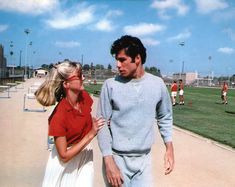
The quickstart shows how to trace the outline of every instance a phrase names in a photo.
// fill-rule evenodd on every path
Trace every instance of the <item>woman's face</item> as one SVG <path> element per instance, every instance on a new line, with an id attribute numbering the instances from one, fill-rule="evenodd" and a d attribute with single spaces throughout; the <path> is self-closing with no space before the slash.
<path id="1" fill-rule="evenodd" d="M 83 80 L 84 80 L 82 75 L 81 70 L 80 72 L 77 68 L 73 73 L 71 73 L 69 77 L 66 81 L 66 87 L 71 90 L 74 91 L 79 91 L 84 89 L 83 84 Z"/>

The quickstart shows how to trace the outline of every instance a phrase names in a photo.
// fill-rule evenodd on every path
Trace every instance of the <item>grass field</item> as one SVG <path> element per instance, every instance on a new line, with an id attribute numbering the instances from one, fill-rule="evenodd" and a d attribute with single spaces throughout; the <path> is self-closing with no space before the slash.
<path id="1" fill-rule="evenodd" d="M 235 148 L 235 90 L 229 90 L 228 95 L 228 105 L 221 104 L 220 89 L 208 88 L 196 88 L 191 87 L 189 88 L 185 88 L 185 105 L 177 105 L 173 107 L 174 121 L 175 125 L 188 130 L 196 133 L 203 136 Z"/>
<path id="2" fill-rule="evenodd" d="M 97 94 L 95 94 L 95 91 L 98 90 L 100 91 L 102 86 L 102 84 L 95 84 L 97 85 L 92 84 L 88 85 L 90 84 L 85 84 L 84 86 L 87 91 L 92 94 L 96 96 L 100 96 Z"/>
<path id="3" fill-rule="evenodd" d="M 220 93 L 220 89 L 210 88 L 201 88 L 189 87 L 185 89 L 185 105 L 177 105 L 173 107 L 174 121 L 174 125 L 179 127 L 193 132 L 216 141 L 227 145 L 235 148 L 235 90 L 229 90 L 228 95 L 228 105 L 221 104 Z M 93 94 L 95 90 L 100 90 L 101 85 L 90 85 L 84 86 L 88 91 Z"/>

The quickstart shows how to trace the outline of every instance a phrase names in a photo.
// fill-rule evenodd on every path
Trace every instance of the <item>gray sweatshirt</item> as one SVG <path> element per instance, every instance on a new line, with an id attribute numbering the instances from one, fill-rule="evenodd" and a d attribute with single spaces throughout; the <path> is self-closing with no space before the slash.
<path id="1" fill-rule="evenodd" d="M 103 156 L 112 155 L 113 151 L 125 155 L 140 155 L 149 152 L 154 141 L 155 134 L 154 127 L 156 119 L 162 137 L 165 143 L 172 141 L 172 107 L 168 91 L 162 79 L 145 72 L 144 76 L 139 79 L 125 79 L 119 76 L 106 80 L 103 84 L 98 105 L 97 116 L 101 116 L 108 121 L 98 133 L 98 142 Z"/>

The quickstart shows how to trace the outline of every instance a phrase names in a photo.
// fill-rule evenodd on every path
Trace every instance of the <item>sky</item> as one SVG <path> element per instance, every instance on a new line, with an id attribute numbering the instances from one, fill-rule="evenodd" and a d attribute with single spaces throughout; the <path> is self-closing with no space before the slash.
<path id="1" fill-rule="evenodd" d="M 171 75 L 182 71 L 187 72 L 198 72 L 200 76 L 205 76 L 213 72 L 213 76 L 223 76 L 235 74 L 235 0 L 229 0 L 114 0 L 90 0 L 86 1 L 78 0 L 26 0 L 22 1 L 18 0 L 0 0 L 0 42 L 4 47 L 4 51 L 8 65 L 19 65 L 21 55 L 21 65 L 29 65 L 35 68 L 45 64 L 55 63 L 64 59 L 68 59 L 83 62 L 83 64 L 101 64 L 107 67 L 109 63 L 115 69 L 115 60 L 110 54 L 110 47 L 112 43 L 123 35 L 130 35 L 139 37 L 144 44 L 147 50 L 147 60 L 145 66 L 149 67 L 154 66 L 160 69 L 163 75 Z"/>

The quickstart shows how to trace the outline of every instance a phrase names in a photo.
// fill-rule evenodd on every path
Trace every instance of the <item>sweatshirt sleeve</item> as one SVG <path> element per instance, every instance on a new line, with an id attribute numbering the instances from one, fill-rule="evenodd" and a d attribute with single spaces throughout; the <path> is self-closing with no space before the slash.
<path id="1" fill-rule="evenodd" d="M 163 81 L 162 80 L 161 93 L 161 100 L 158 104 L 156 108 L 156 116 L 158 124 L 158 127 L 162 138 L 165 143 L 173 141 L 172 140 L 172 131 L 173 125 L 172 110 L 172 106 L 169 94 L 167 89 Z"/>
<path id="2" fill-rule="evenodd" d="M 98 141 L 99 146 L 102 154 L 104 156 L 112 155 L 112 139 L 109 127 L 108 121 L 110 120 L 112 113 L 112 108 L 109 90 L 108 88 L 107 81 L 103 84 L 102 88 L 98 105 L 97 112 L 97 117 L 103 117 L 106 121 L 104 127 L 99 130 L 97 135 Z"/>

